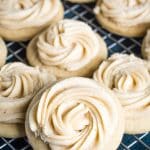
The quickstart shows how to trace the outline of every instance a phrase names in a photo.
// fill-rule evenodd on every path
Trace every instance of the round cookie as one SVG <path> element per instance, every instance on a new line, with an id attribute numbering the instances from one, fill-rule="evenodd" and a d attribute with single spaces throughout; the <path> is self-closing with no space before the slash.
<path id="1" fill-rule="evenodd" d="M 140 37 L 144 35 L 145 35 L 147 29 L 150 28 L 150 1 L 148 0 L 143 1 L 133 0 L 135 1 L 129 0 L 128 2 L 123 0 L 114 0 L 111 4 L 110 1 L 104 0 L 99 0 L 94 10 L 97 19 L 102 26 L 109 31 L 116 34 L 128 37 Z"/>
<path id="2" fill-rule="evenodd" d="M 135 55 L 118 54 L 114 54 L 107 60 L 102 62 L 97 71 L 95 71 L 93 78 L 102 85 L 103 85 L 113 91 L 114 93 L 118 98 L 124 109 L 125 119 L 126 124 L 125 128 L 125 132 L 131 134 L 139 134 L 145 132 L 150 131 L 150 116 L 149 118 L 150 110 L 150 75 L 148 66 L 147 62 L 141 59 L 134 56 Z"/>
<path id="3" fill-rule="evenodd" d="M 5 43 L 1 37 L 0 38 L 0 67 L 4 65 L 6 60 L 7 54 L 7 48 L 5 44 Z"/>
<path id="4" fill-rule="evenodd" d="M 142 46 L 142 54 L 144 58 L 150 61 L 150 28 L 147 32 L 147 33 L 143 41 Z"/>
<path id="5" fill-rule="evenodd" d="M 60 21 L 56 24 L 50 27 L 42 33 L 36 36 L 29 44 L 27 48 L 27 58 L 30 64 L 34 66 L 38 66 L 47 69 L 50 73 L 55 75 L 58 79 L 61 79 L 73 76 L 91 76 L 94 70 L 97 68 L 101 61 L 107 57 L 107 50 L 106 45 L 102 38 L 91 29 L 88 25 L 83 22 L 79 21 L 66 19 L 67 20 L 62 20 Z"/>
<path id="6" fill-rule="evenodd" d="M 48 26 L 55 23 L 63 18 L 64 12 L 62 3 L 58 0 L 50 1 L 52 0 L 36 0 L 32 1 L 22 0 L 15 1 L 17 0 L 11 1 L 13 0 L 6 0 L 4 1 L 0 1 L 0 36 L 7 40 L 16 41 L 23 41 L 28 40 L 35 36 L 36 34 L 40 32 Z"/>
<path id="7" fill-rule="evenodd" d="M 51 76 L 44 70 L 27 66 L 27 65 L 17 62 L 16 63 L 12 63 L 4 65 L 1 69 L 0 72 L 0 137 L 15 138 L 25 136 L 24 123 L 25 116 L 26 110 L 32 98 L 38 90 L 44 86 L 45 84 L 53 82 L 55 79 L 55 77 Z"/>
<path id="8" fill-rule="evenodd" d="M 120 143 L 123 135 L 124 129 L 124 118 L 121 105 L 120 104 L 112 92 L 105 88 L 101 86 L 96 82 L 94 80 L 81 77 L 72 77 L 64 80 L 48 86 L 42 89 L 33 99 L 28 108 L 26 115 L 25 127 L 27 136 L 30 144 L 32 145 L 33 149 L 40 150 L 54 150 L 59 149 L 63 150 L 68 149 L 85 149 L 104 150 L 108 149 L 115 150 Z"/>

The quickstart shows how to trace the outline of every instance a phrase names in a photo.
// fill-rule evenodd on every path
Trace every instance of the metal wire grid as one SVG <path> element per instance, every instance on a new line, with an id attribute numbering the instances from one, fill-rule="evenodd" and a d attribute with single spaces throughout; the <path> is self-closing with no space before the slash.
<path id="1" fill-rule="evenodd" d="M 82 5 L 76 4 L 72 4 L 68 2 L 62 2 L 64 3 L 65 11 L 65 17 L 68 18 L 76 19 L 81 20 L 89 24 L 95 31 L 101 35 L 107 44 L 109 52 L 109 56 L 110 55 L 117 52 L 122 53 L 126 53 L 130 54 L 133 53 L 138 56 L 141 56 L 140 52 L 142 39 L 126 38 L 115 35 L 105 30 L 101 27 L 99 25 L 94 16 L 93 11 L 94 4 L 87 5 L 83 4 Z M 118 149 L 119 150 L 150 150 L 150 133 L 143 133 L 145 134 L 135 135 L 124 135 L 123 139 Z M 21 42 L 17 43 L 11 42 L 7 42 L 8 52 L 7 62 L 20 61 L 26 63 L 27 63 L 25 52 L 27 42 Z M 32 149 L 28 143 L 27 139 L 26 138 L 12 139 L 4 138 L 0 138 L 0 149 L 3 150 L 30 150 Z"/>

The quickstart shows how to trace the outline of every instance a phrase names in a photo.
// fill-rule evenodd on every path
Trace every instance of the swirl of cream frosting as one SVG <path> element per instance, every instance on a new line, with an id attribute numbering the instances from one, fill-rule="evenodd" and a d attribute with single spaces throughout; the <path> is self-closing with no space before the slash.
<path id="1" fill-rule="evenodd" d="M 102 63 L 94 74 L 94 76 L 93 76 L 96 81 L 112 90 L 119 99 L 123 107 L 124 107 L 126 119 L 126 132 L 131 133 L 140 133 L 145 132 L 150 130 L 150 119 L 146 118 L 149 116 L 147 116 L 150 112 L 150 76 L 147 63 L 143 60 L 134 56 L 135 55 L 118 54 L 114 54 L 107 60 L 103 62 Z M 136 126 L 137 123 L 140 126 Z"/>
<path id="2" fill-rule="evenodd" d="M 124 26 L 133 26 L 141 24 L 145 24 L 150 23 L 150 0 L 113 0 L 113 2 L 110 0 L 100 0 L 100 5 L 97 6 L 95 10 L 97 14 L 97 10 L 101 10 L 100 11 L 104 16 L 109 18 L 113 21 L 118 23 Z"/>
<path id="3" fill-rule="evenodd" d="M 82 68 L 88 63 L 96 56 L 100 49 L 100 45 L 98 43 L 98 39 L 96 35 L 91 29 L 89 26 L 82 22 L 70 20 L 63 20 L 65 21 L 61 21 L 56 25 L 52 27 L 45 33 L 39 36 L 37 44 L 38 51 L 38 55 L 41 61 L 44 65 L 48 65 L 57 66 L 61 68 L 73 71 Z"/>
<path id="4" fill-rule="evenodd" d="M 27 114 L 27 120 L 29 128 L 35 135 L 40 137 L 43 142 L 47 143 L 50 149 L 55 150 L 77 149 L 88 150 L 92 149 L 97 150 L 101 150 L 108 149 L 115 150 L 118 146 L 120 142 L 123 132 L 123 120 L 121 108 L 118 102 L 112 93 L 107 89 L 98 85 L 95 81 L 90 79 L 79 77 L 75 77 L 73 78 L 69 78 L 65 80 L 59 82 L 42 92 L 41 95 L 34 99 L 29 107 Z M 30 140 L 30 136 L 27 131 L 27 135 L 34 149 L 38 149 L 42 148 L 44 150 L 42 147 L 38 148 Z"/>
<path id="5" fill-rule="evenodd" d="M 0 0 L 0 27 L 2 27 L 12 29 L 18 29 L 31 27 L 35 27 L 44 25 L 50 21 L 51 20 L 55 19 L 55 17 L 59 11 L 60 7 L 60 1 L 58 0 Z"/>
<path id="6" fill-rule="evenodd" d="M 31 56 L 30 58 L 31 52 L 28 58 L 32 65 L 38 66 L 39 65 L 44 66 L 50 69 L 53 69 L 65 72 L 70 72 L 70 74 L 76 71 L 75 75 L 83 75 L 88 73 L 92 70 L 98 66 L 101 61 L 102 60 L 107 57 L 107 51 L 106 46 L 102 39 L 96 33 L 92 31 L 91 27 L 84 23 L 84 22 L 73 20 L 66 19 L 59 22 L 53 26 L 49 26 L 51 27 L 46 31 L 41 34 L 31 42 L 27 51 L 30 52 L 30 45 L 35 44 L 33 45 L 37 45 L 32 49 L 33 53 L 32 55 L 36 55 L 34 54 L 37 53 L 36 57 L 32 57 L 33 61 L 31 63 Z M 56 77 L 60 75 L 65 76 L 63 73 L 57 73 Z M 34 63 L 36 62 L 35 59 L 39 62 L 35 65 Z M 36 53 L 35 50 L 36 49 Z"/>
<path id="7" fill-rule="evenodd" d="M 148 30 L 147 33 L 146 37 L 144 39 L 142 47 L 142 51 L 143 57 L 147 59 L 148 60 L 150 60 L 150 30 Z"/>
<path id="8" fill-rule="evenodd" d="M 13 63 L 7 64 L 1 68 L 0 73 L 0 122 L 5 123 L 22 123 L 24 119 L 25 112 L 29 102 L 36 92 L 48 82 L 51 80 L 52 82 L 54 79 L 54 77 L 50 77 L 48 73 L 46 71 L 36 68 L 30 67 L 24 64 L 17 62 L 19 63 Z"/>

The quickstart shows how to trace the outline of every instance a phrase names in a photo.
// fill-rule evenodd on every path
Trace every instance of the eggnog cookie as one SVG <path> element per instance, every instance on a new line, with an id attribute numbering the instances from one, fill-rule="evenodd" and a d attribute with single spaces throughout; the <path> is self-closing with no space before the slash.
<path id="1" fill-rule="evenodd" d="M 17 62 L 16 63 L 12 63 L 4 65 L 1 69 L 0 72 L 0 137 L 10 137 L 8 138 L 15 137 L 13 138 L 25 136 L 24 125 L 24 119 L 26 110 L 28 105 L 32 98 L 38 90 L 46 84 L 51 82 L 56 79 L 54 77 L 49 75 L 46 71 L 36 68 L 30 67 L 24 64 Z"/>
<path id="2" fill-rule="evenodd" d="M 71 149 L 78 150 L 116 150 L 121 141 L 123 135 L 124 129 L 124 119 L 121 106 L 119 102 L 110 90 L 101 86 L 96 82 L 94 80 L 81 77 L 74 77 L 72 78 L 66 79 L 46 88 L 41 90 L 33 99 L 29 106 L 27 111 L 25 124 L 26 132 L 29 142 L 35 150 L 71 150 Z"/>
<path id="3" fill-rule="evenodd" d="M 94 10 L 95 13 L 98 20 L 103 27 L 111 32 L 115 33 L 116 34 L 125 36 L 130 37 L 138 37 L 143 36 L 146 32 L 147 29 L 150 28 L 150 0 L 99 0 Z"/>
<path id="4" fill-rule="evenodd" d="M 63 7 L 60 1 L 61 0 L 0 0 L 0 36 L 8 40 L 17 41 L 22 41 L 30 39 L 38 33 L 49 25 L 54 23 L 58 21 L 63 18 Z"/>
<path id="5" fill-rule="evenodd" d="M 124 108 L 126 125 L 126 130 L 125 128 L 126 133 L 133 134 L 141 133 L 145 132 L 150 131 L 150 116 L 149 118 L 150 110 L 150 75 L 148 71 L 148 67 L 145 61 L 132 55 L 119 54 L 115 54 L 112 56 L 107 60 L 101 63 L 98 70 L 94 73 L 94 79 L 100 83 L 100 84 L 105 86 L 112 90 L 117 97 Z"/>
<path id="6" fill-rule="evenodd" d="M 4 65 L 6 60 L 7 54 L 7 49 L 5 44 L 2 38 L 0 36 L 0 67 Z"/>
<path id="7" fill-rule="evenodd" d="M 147 34 L 143 41 L 142 48 L 142 54 L 144 58 L 150 61 L 150 28 L 147 32 Z"/>
<path id="8" fill-rule="evenodd" d="M 69 20 L 63 20 L 52 26 L 51 26 L 45 31 L 39 35 L 34 38 L 29 44 L 27 48 L 27 57 L 30 64 L 34 66 L 38 66 L 47 69 L 52 74 L 59 78 L 65 78 L 73 76 L 88 76 L 92 75 L 93 71 L 97 68 L 101 61 L 107 57 L 107 49 L 105 44 L 103 40 L 99 35 L 92 31 L 91 27 L 90 27 L 86 24 L 85 23 L 80 21 L 71 20 L 67 19 Z"/>

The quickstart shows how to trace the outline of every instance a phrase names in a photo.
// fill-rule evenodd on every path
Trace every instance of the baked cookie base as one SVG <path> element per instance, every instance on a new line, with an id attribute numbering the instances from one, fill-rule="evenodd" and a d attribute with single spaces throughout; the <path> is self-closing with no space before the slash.
<path id="1" fill-rule="evenodd" d="M 66 0 L 72 3 L 80 3 L 78 4 L 87 3 L 91 3 L 96 1 L 94 0 Z"/>
<path id="2" fill-rule="evenodd" d="M 127 37 L 140 37 L 145 35 L 148 28 L 150 28 L 150 24 L 142 24 L 135 26 L 130 27 L 122 26 L 116 23 L 111 21 L 110 19 L 105 17 L 102 14 L 98 13 L 100 14 L 96 14 L 96 17 L 99 22 L 102 26 L 103 28 L 109 31 L 118 35 L 124 36 Z"/>
<path id="3" fill-rule="evenodd" d="M 141 117 L 139 119 L 137 118 L 134 119 L 134 117 L 129 119 L 129 118 L 126 119 L 125 128 L 125 133 L 130 134 L 140 134 L 150 131 L 150 118 L 149 116 L 150 112 L 148 112 L 143 115 L 141 115 Z"/>
<path id="4" fill-rule="evenodd" d="M 150 45 L 148 47 L 147 44 L 149 43 L 150 39 L 148 39 L 149 38 L 148 32 L 150 32 L 150 29 L 147 31 L 147 35 L 144 38 L 142 43 L 142 47 L 141 47 L 142 56 L 143 56 L 143 58 L 147 60 L 150 61 L 150 52 L 149 51 L 146 52 L 146 49 L 150 50 Z M 150 62 L 149 63 L 150 64 Z M 147 41 L 148 40 L 148 41 Z M 148 42 L 148 43 L 147 42 Z"/>
<path id="5" fill-rule="evenodd" d="M 147 59 L 148 58 L 145 52 L 145 40 L 144 38 L 141 48 L 141 52 L 144 59 Z"/>
<path id="6" fill-rule="evenodd" d="M 54 20 L 52 20 L 46 24 L 42 25 L 44 26 L 35 27 L 20 29 L 15 30 L 11 29 L 4 28 L 0 27 L 0 36 L 4 38 L 5 40 L 16 41 L 26 41 L 30 39 L 36 35 L 36 34 L 41 32 L 42 31 L 48 26 L 52 23 L 50 22 L 54 23 L 62 19 L 64 15 L 64 9 L 62 4 L 60 4 L 59 14 L 58 12 L 57 16 L 54 17 Z"/>
<path id="7" fill-rule="evenodd" d="M 6 60 L 7 54 L 7 48 L 2 38 L 0 36 L 0 67 L 4 65 Z"/>
<path id="8" fill-rule="evenodd" d="M 12 124 L 0 123 L 0 137 L 11 138 L 15 138 L 24 137 L 25 135 L 25 129 L 23 124 Z"/>

